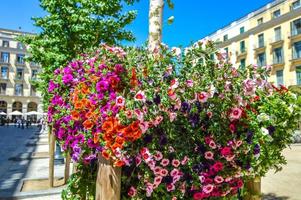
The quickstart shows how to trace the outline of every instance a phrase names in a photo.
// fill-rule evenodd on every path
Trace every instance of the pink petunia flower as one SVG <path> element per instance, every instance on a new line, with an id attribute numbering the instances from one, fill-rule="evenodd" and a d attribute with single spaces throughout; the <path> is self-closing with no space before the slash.
<path id="1" fill-rule="evenodd" d="M 135 187 L 131 186 L 128 192 L 128 194 L 130 197 L 134 197 L 137 193 L 137 191 Z"/>
<path id="2" fill-rule="evenodd" d="M 187 87 L 191 88 L 191 86 L 192 88 L 194 84 L 193 80 L 187 80 L 186 83 Z"/>
<path id="3" fill-rule="evenodd" d="M 144 92 L 142 91 L 138 91 L 134 98 L 135 98 L 136 101 L 140 101 L 145 102 L 146 98 Z"/>
<path id="4" fill-rule="evenodd" d="M 240 108 L 236 107 L 231 109 L 230 118 L 232 120 L 236 120 L 240 119 L 242 114 L 242 110 Z"/>
<path id="5" fill-rule="evenodd" d="M 189 159 L 186 155 L 181 162 L 182 165 L 186 165 Z"/>
<path id="6" fill-rule="evenodd" d="M 168 113 L 169 115 L 170 122 L 172 122 L 176 119 L 177 115 L 178 114 L 174 112 L 170 112 Z"/>
<path id="7" fill-rule="evenodd" d="M 216 176 L 214 179 L 215 183 L 219 184 L 223 182 L 224 180 L 224 178 L 220 176 Z"/>
<path id="8" fill-rule="evenodd" d="M 156 151 L 154 155 L 154 157 L 156 161 L 160 161 L 163 157 L 163 155 L 160 151 Z"/>
<path id="9" fill-rule="evenodd" d="M 145 122 L 140 122 L 139 124 L 140 130 L 141 128 L 142 133 L 144 133 L 148 130 L 149 126 L 148 122 L 143 121 Z"/>
<path id="10" fill-rule="evenodd" d="M 207 151 L 206 153 L 205 151 L 205 158 L 207 159 L 212 160 L 214 155 L 211 151 Z"/>
<path id="11" fill-rule="evenodd" d="M 209 94 L 206 92 L 202 92 L 197 95 L 199 101 L 203 103 L 207 102 L 208 98 L 209 98 Z"/>
<path id="12" fill-rule="evenodd" d="M 154 187 L 158 187 L 160 184 L 163 178 L 162 176 L 156 176 L 154 179 Z"/>
<path id="13" fill-rule="evenodd" d="M 160 175 L 161 173 L 162 168 L 160 166 L 156 166 L 153 171 L 154 171 L 155 176 L 156 175 Z"/>
<path id="14" fill-rule="evenodd" d="M 160 174 L 163 178 L 164 177 L 168 175 L 168 170 L 165 169 L 161 169 Z"/>
<path id="15" fill-rule="evenodd" d="M 139 166 L 140 165 L 142 160 L 140 156 L 136 156 L 135 160 L 136 164 L 136 166 Z"/>
<path id="16" fill-rule="evenodd" d="M 180 164 L 180 161 L 177 159 L 173 159 L 172 161 L 172 165 L 177 168 Z"/>
<path id="17" fill-rule="evenodd" d="M 121 107 L 124 106 L 125 102 L 125 98 L 121 96 L 118 96 L 116 99 L 116 105 Z"/>
<path id="18" fill-rule="evenodd" d="M 163 159 L 160 164 L 164 167 L 165 167 L 171 162 L 167 159 Z"/>
<path id="19" fill-rule="evenodd" d="M 207 184 L 209 185 L 205 185 L 203 188 L 203 192 L 207 194 L 211 193 L 213 191 L 214 187 L 212 184 Z"/>
<path id="20" fill-rule="evenodd" d="M 175 188 L 174 184 L 169 184 L 165 187 L 167 187 L 167 191 L 169 192 L 175 190 Z"/>
<path id="21" fill-rule="evenodd" d="M 179 175 L 179 170 L 177 169 L 173 169 L 170 173 L 171 176 L 175 176 Z"/>
<path id="22" fill-rule="evenodd" d="M 215 148 L 217 147 L 214 141 L 212 139 L 209 143 L 209 147 L 213 149 L 217 149 Z"/>

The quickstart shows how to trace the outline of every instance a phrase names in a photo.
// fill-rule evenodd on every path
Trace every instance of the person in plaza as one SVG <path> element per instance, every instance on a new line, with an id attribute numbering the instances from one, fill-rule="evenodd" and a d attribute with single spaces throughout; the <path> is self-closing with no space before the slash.
<path id="1" fill-rule="evenodd" d="M 24 127 L 25 119 L 23 117 L 21 120 L 21 128 L 24 129 Z"/>

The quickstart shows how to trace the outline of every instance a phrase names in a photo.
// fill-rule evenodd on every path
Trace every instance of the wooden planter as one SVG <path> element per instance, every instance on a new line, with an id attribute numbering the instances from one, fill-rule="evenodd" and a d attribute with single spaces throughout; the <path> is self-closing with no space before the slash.
<path id="1" fill-rule="evenodd" d="M 95 199 L 98 200 L 120 200 L 121 186 L 121 168 L 119 167 L 114 167 L 112 161 L 104 159 L 102 156 L 99 156 L 98 163 L 98 168 L 96 184 L 96 194 Z"/>
<path id="2" fill-rule="evenodd" d="M 247 195 L 244 198 L 244 200 L 261 200 L 261 177 L 256 177 L 246 182 L 246 186 L 245 186 L 247 191 Z"/>

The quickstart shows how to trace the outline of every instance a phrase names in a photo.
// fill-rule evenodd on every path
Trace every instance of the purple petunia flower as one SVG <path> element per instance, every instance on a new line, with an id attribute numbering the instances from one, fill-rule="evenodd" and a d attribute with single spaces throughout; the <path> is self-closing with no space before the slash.
<path id="1" fill-rule="evenodd" d="M 50 80 L 48 88 L 48 92 L 51 92 L 59 86 L 56 84 L 51 80 Z"/>
<path id="2" fill-rule="evenodd" d="M 101 80 L 103 81 L 99 81 L 96 85 L 96 88 L 97 92 L 102 92 L 108 90 L 109 86 L 109 85 L 108 81 Z"/>
<path id="3" fill-rule="evenodd" d="M 70 74 L 65 74 L 62 79 L 64 84 L 67 84 L 72 82 L 73 78 L 74 77 Z"/>

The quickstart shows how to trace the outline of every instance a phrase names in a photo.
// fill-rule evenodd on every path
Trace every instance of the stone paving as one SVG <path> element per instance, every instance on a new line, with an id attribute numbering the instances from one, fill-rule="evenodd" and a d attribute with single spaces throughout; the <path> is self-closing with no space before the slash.
<path id="1" fill-rule="evenodd" d="M 48 141 L 48 137 L 47 133 L 39 134 L 38 130 L 36 127 L 21 129 L 13 126 L 5 127 L 1 126 L 0 129 L 0 143 L 1 147 L 0 156 L 0 199 L 8 199 L 12 197 L 20 198 L 31 197 L 31 199 L 38 199 L 38 197 L 34 198 L 34 196 L 54 194 L 56 196 L 49 196 L 49 199 L 60 199 L 58 195 L 62 188 L 56 188 L 45 191 L 24 192 L 20 192 L 24 180 L 48 178 L 49 158 L 33 158 L 32 153 L 48 152 L 49 148 L 47 144 L 39 145 L 31 145 L 33 144 L 44 143 Z M 64 165 L 55 165 L 55 177 L 63 177 L 64 173 Z M 47 196 L 41 196 L 40 199 L 47 199 Z"/>
<path id="2" fill-rule="evenodd" d="M 291 149 L 285 149 L 283 152 L 287 160 L 287 165 L 283 166 L 283 170 L 275 174 L 272 170 L 267 175 L 267 176 L 262 179 L 262 191 L 265 195 L 264 200 L 301 200 L 301 144 L 295 144 L 291 146 Z"/>

